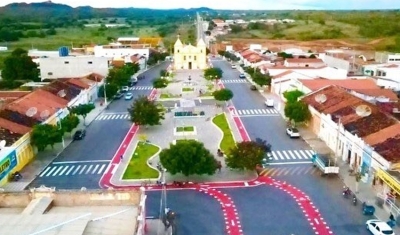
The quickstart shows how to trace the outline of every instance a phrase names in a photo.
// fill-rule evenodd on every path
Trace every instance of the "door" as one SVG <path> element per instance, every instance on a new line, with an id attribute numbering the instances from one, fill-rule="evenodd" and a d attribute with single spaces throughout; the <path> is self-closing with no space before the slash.
<path id="1" fill-rule="evenodd" d="M 192 62 L 188 62 L 188 69 L 192 69 Z"/>

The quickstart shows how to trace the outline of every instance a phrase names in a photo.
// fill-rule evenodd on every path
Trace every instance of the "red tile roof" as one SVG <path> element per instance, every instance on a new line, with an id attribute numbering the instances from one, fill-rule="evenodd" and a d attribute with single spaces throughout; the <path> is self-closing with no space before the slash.
<path id="1" fill-rule="evenodd" d="M 18 134 L 23 135 L 27 133 L 31 130 L 31 128 L 19 124 L 3 118 L 0 118 L 0 128 L 6 129 L 10 131 L 11 133 L 15 133 Z"/>
<path id="2" fill-rule="evenodd" d="M 379 131 L 371 134 L 365 137 L 364 140 L 365 142 L 371 146 L 374 146 L 385 141 L 386 139 L 395 137 L 399 135 L 400 135 L 400 123 L 397 123 L 397 124 L 390 126 Z"/>
<path id="3" fill-rule="evenodd" d="M 77 88 L 86 89 L 90 88 L 90 86 L 84 82 L 79 79 L 75 78 L 72 78 L 66 81 L 66 82 L 73 85 L 79 87 Z"/>
<path id="4" fill-rule="evenodd" d="M 6 100 L 9 99 L 16 99 L 21 97 L 30 93 L 30 91 L 0 91 L 0 100 L 2 99 Z"/>
<path id="5" fill-rule="evenodd" d="M 400 161 L 400 154 L 399 156 L 400 150 L 400 135 L 397 135 L 397 136 L 386 139 L 385 141 L 380 143 L 373 146 L 374 150 L 378 153 L 385 159 L 391 162 L 392 163 L 399 163 Z"/>
<path id="6" fill-rule="evenodd" d="M 283 77 L 289 74 L 293 73 L 293 71 L 292 70 L 288 70 L 284 72 L 283 72 L 272 77 L 272 79 L 275 79 Z"/>
<path id="7" fill-rule="evenodd" d="M 22 135 L 17 133 L 13 133 L 8 130 L 1 127 L 0 128 L 0 139 L 6 141 L 6 146 L 10 146 L 20 139 L 22 136 Z"/>
<path id="8" fill-rule="evenodd" d="M 286 61 L 288 63 L 324 63 L 323 60 L 316 58 L 287 58 Z"/>
<path id="9" fill-rule="evenodd" d="M 93 81 L 97 82 L 101 82 L 105 77 L 101 75 L 96 73 L 91 73 L 93 74 L 88 75 L 86 78 Z"/>

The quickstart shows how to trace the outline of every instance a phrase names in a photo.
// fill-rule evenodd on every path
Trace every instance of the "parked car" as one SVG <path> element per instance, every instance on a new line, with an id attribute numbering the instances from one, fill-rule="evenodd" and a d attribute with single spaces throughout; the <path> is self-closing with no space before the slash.
<path id="1" fill-rule="evenodd" d="M 132 87 L 136 85 L 138 81 L 139 80 L 135 77 L 132 77 L 128 85 L 130 87 Z"/>
<path id="2" fill-rule="evenodd" d="M 237 68 L 236 65 L 232 65 L 232 67 L 231 65 L 232 69 L 236 69 Z"/>
<path id="3" fill-rule="evenodd" d="M 245 79 L 246 78 L 245 74 L 241 73 L 239 76 L 240 79 Z"/>
<path id="4" fill-rule="evenodd" d="M 128 92 L 129 91 L 129 87 L 127 86 L 123 86 L 121 89 L 122 92 Z"/>
<path id="5" fill-rule="evenodd" d="M 86 131 L 82 129 L 83 130 L 77 130 L 74 135 L 73 138 L 73 140 L 81 140 L 85 137 L 86 133 Z"/>
<path id="6" fill-rule="evenodd" d="M 126 93 L 124 99 L 127 100 L 131 100 L 133 98 L 133 94 L 131 93 Z"/>
<path id="7" fill-rule="evenodd" d="M 255 91 L 257 90 L 257 87 L 255 85 L 251 85 L 250 88 L 250 90 Z"/>
<path id="8" fill-rule="evenodd" d="M 268 107 L 274 107 L 274 100 L 272 99 L 268 99 L 265 101 L 265 105 Z"/>
<path id="9" fill-rule="evenodd" d="M 392 229 L 386 222 L 379 220 L 375 219 L 371 219 L 366 222 L 366 228 L 374 235 L 395 235 L 395 234 Z"/>
<path id="10" fill-rule="evenodd" d="M 296 128 L 290 127 L 286 129 L 286 131 L 287 135 L 291 138 L 298 138 L 300 137 L 300 133 L 299 132 Z"/>
<path id="11" fill-rule="evenodd" d="M 124 94 L 120 92 L 116 92 L 118 93 L 114 96 L 114 100 L 115 98 L 116 100 L 121 99 L 124 95 Z"/>

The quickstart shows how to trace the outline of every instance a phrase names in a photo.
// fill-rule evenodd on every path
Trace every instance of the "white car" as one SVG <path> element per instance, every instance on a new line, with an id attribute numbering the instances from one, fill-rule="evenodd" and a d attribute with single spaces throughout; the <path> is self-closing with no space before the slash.
<path id="1" fill-rule="evenodd" d="M 232 67 L 231 65 L 232 69 L 236 69 L 236 65 L 232 65 Z"/>
<path id="2" fill-rule="evenodd" d="M 123 86 L 121 89 L 122 92 L 126 92 L 129 91 L 129 87 L 127 86 Z"/>
<path id="3" fill-rule="evenodd" d="M 124 97 L 125 100 L 131 100 L 133 98 L 133 94 L 131 93 L 126 93 Z"/>
<path id="4" fill-rule="evenodd" d="M 265 101 L 265 105 L 268 107 L 274 107 L 274 100 L 272 99 L 268 99 Z"/>
<path id="5" fill-rule="evenodd" d="M 286 131 L 287 135 L 291 138 L 299 138 L 300 136 L 300 135 L 299 131 L 295 128 L 290 127 L 286 129 Z"/>
<path id="6" fill-rule="evenodd" d="M 366 228 L 374 235 L 395 235 L 395 234 L 390 226 L 385 222 L 380 220 L 374 219 L 370 220 L 369 219 L 366 223 Z"/>

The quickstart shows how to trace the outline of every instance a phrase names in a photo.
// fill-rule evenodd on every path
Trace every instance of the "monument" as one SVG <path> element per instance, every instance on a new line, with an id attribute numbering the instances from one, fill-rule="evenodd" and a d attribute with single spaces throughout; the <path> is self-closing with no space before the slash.
<path id="1" fill-rule="evenodd" d="M 183 44 L 178 36 L 177 40 L 174 45 L 174 69 L 177 70 L 188 69 L 190 70 L 194 69 L 198 69 L 202 70 L 207 68 L 206 45 L 203 39 L 199 39 L 196 46 L 190 44 L 186 45 Z"/>

